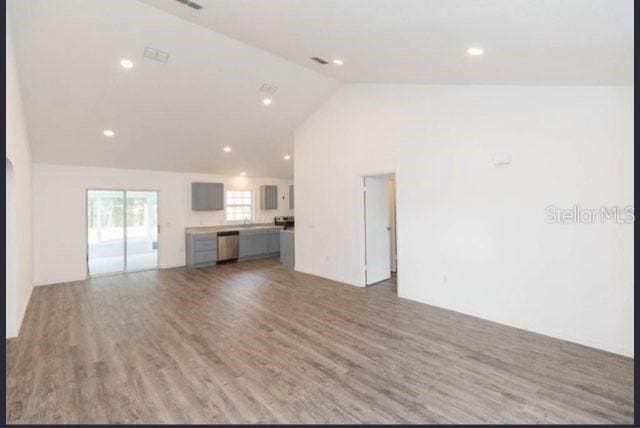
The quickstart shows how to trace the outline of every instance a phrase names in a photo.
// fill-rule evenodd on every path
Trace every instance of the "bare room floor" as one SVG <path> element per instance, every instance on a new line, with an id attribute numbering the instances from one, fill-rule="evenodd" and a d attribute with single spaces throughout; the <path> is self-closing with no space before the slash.
<path id="1" fill-rule="evenodd" d="M 393 281 L 365 289 L 286 270 L 274 259 L 223 265 L 199 270 L 180 268 L 127 274 L 35 288 L 19 338 L 11 340 L 7 350 L 7 423 L 342 423 L 377 422 L 471 423 L 633 423 L 633 361 L 634 360 L 396 297 Z"/>

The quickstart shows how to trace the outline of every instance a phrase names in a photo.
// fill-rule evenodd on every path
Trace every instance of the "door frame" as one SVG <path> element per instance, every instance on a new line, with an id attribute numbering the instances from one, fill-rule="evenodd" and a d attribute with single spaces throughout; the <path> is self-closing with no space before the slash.
<path id="1" fill-rule="evenodd" d="M 131 188 L 127 189 L 123 188 L 86 187 L 84 196 L 85 198 L 85 213 L 84 218 L 85 240 L 85 259 L 86 279 L 95 278 L 126 273 L 131 273 L 155 270 L 160 269 L 160 259 L 162 248 L 161 241 L 161 217 L 160 190 L 154 189 Z M 88 229 L 88 191 L 109 191 L 124 192 L 123 208 L 124 212 L 124 270 L 95 275 L 90 275 L 89 264 L 89 252 Z M 132 192 L 155 192 L 157 195 L 157 218 L 158 240 L 157 262 L 155 267 L 143 269 L 131 270 L 127 270 L 127 220 L 126 216 L 127 202 L 127 191 Z"/>
<path id="2" fill-rule="evenodd" d="M 390 228 L 391 228 L 390 232 L 391 262 L 391 273 L 397 273 L 397 229 L 396 220 L 397 216 L 396 203 L 396 190 L 395 175 L 389 179 L 389 190 L 393 189 L 390 199 L 390 204 L 393 203 L 392 208 L 390 205 Z"/>
<path id="3" fill-rule="evenodd" d="M 360 287 L 367 287 L 366 272 L 366 198 L 364 190 L 367 177 L 389 177 L 393 176 L 395 180 L 396 191 L 395 195 L 396 199 L 395 203 L 396 207 L 396 245 L 400 240 L 400 235 L 397 227 L 398 223 L 398 197 L 397 199 L 399 184 L 398 175 L 396 171 L 392 170 L 376 170 L 369 172 L 358 174 L 359 186 L 359 195 L 358 211 L 359 217 L 358 221 L 359 227 L 359 263 L 361 275 L 360 276 Z M 397 290 L 399 290 L 400 278 L 400 274 L 396 271 L 396 280 L 398 285 Z M 395 252 L 397 256 L 396 262 L 400 258 L 398 252 L 398 244 Z"/>

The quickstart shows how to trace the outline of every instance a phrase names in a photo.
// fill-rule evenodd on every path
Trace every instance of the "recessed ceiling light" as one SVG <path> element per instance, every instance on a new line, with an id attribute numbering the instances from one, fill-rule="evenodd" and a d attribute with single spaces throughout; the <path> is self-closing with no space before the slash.
<path id="1" fill-rule="evenodd" d="M 246 176 L 246 172 L 241 172 L 240 175 L 242 176 Z"/>
<path id="2" fill-rule="evenodd" d="M 115 132 L 111 130 L 104 130 L 103 133 L 104 136 L 109 137 L 113 137 L 115 134 Z"/>
<path id="3" fill-rule="evenodd" d="M 263 101 L 262 101 L 264 105 L 270 105 L 272 102 L 273 101 L 269 98 L 264 98 Z"/>
<path id="4" fill-rule="evenodd" d="M 231 147 L 226 146 L 226 147 L 223 148 L 223 151 L 229 153 L 227 152 L 231 152 Z"/>
<path id="5" fill-rule="evenodd" d="M 284 155 L 284 160 L 290 160 L 291 158 L 291 156 L 287 154 L 288 155 Z"/>
<path id="6" fill-rule="evenodd" d="M 127 59 L 122 59 L 120 62 L 120 64 L 123 68 L 128 69 L 134 68 L 132 67 L 134 66 L 133 62 Z"/>
<path id="7" fill-rule="evenodd" d="M 467 53 L 472 56 L 479 56 L 484 54 L 484 49 L 477 47 L 472 47 L 467 50 Z"/>
<path id="8" fill-rule="evenodd" d="M 331 62 L 333 62 L 333 64 L 338 65 L 342 65 L 345 63 L 340 59 L 335 59 Z"/>

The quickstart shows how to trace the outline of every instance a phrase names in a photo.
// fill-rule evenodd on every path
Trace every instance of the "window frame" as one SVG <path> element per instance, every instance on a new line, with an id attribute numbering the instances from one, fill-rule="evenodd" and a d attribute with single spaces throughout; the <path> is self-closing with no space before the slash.
<path id="1" fill-rule="evenodd" d="M 253 221 L 254 217 L 254 195 L 252 190 L 237 190 L 231 189 L 229 190 L 225 190 L 225 221 L 228 223 L 241 223 L 246 220 Z M 240 218 L 229 218 L 229 216 L 237 213 L 230 213 L 228 209 L 237 207 L 248 207 L 248 212 L 249 218 L 244 217 Z M 230 203 L 230 196 L 237 201 L 239 199 L 244 200 L 248 200 L 249 204 L 243 203 Z M 248 193 L 248 197 L 241 195 L 244 193 Z M 244 215 L 246 213 L 240 213 L 240 215 Z M 237 195 L 229 195 L 235 193 Z"/>

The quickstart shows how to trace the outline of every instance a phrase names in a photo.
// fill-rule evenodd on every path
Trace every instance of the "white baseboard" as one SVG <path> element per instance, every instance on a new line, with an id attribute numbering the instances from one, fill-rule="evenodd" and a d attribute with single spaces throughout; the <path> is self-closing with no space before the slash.
<path id="1" fill-rule="evenodd" d="M 365 285 L 355 284 L 347 281 L 343 279 L 331 277 L 324 274 L 319 273 L 299 268 L 296 266 L 294 270 L 297 272 L 299 272 L 318 277 L 330 280 L 344 284 L 362 288 Z"/>
<path id="2" fill-rule="evenodd" d="M 408 295 L 399 295 L 399 297 L 447 310 L 501 324 L 507 326 L 550 337 L 612 353 L 631 358 L 634 358 L 634 352 L 633 345 L 629 348 L 620 344 L 608 343 L 592 338 L 587 338 L 570 332 L 551 329 L 543 329 L 523 323 L 507 323 L 502 320 L 494 318 L 478 312 L 462 311 L 456 308 L 452 308 L 434 304 L 430 302 Z"/>

